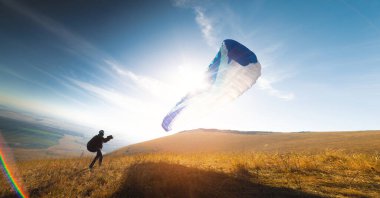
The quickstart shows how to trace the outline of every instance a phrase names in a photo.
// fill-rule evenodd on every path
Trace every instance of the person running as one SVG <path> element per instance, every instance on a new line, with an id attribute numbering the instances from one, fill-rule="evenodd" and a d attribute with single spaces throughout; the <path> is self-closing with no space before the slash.
<path id="1" fill-rule="evenodd" d="M 92 169 L 96 161 L 99 159 L 99 166 L 101 166 L 103 157 L 102 154 L 101 150 L 103 146 L 103 143 L 105 143 L 114 138 L 112 137 L 114 136 L 110 135 L 105 138 L 104 137 L 104 131 L 102 130 L 100 130 L 98 135 L 95 135 L 87 144 L 87 150 L 91 152 L 96 152 L 97 154 L 89 166 L 90 169 Z"/>

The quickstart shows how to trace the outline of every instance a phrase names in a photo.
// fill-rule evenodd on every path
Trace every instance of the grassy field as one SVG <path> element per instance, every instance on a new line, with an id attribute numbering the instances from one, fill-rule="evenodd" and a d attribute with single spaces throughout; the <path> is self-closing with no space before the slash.
<path id="1" fill-rule="evenodd" d="M 71 159 L 42 160 L 23 162 L 18 164 L 19 173 L 22 177 L 26 188 L 31 197 L 254 197 L 380 197 L 380 154 L 372 154 L 348 153 L 341 151 L 328 150 L 320 153 L 289 153 L 285 154 L 273 153 L 198 153 L 176 154 L 164 153 L 124 156 L 106 156 L 102 167 L 96 167 L 93 171 L 86 170 L 91 158 Z M 9 198 L 13 193 L 3 177 L 0 177 L 0 196 Z"/>
<path id="2" fill-rule="evenodd" d="M 189 132 L 184 132 L 161 138 L 124 147 L 106 156 L 102 167 L 95 166 L 95 170 L 89 171 L 87 168 L 92 158 L 84 157 L 68 159 L 46 159 L 17 162 L 17 169 L 31 197 L 214 197 L 380 197 L 380 131 L 354 132 L 292 133 L 245 133 L 211 130 L 198 130 Z M 4 177 L 0 177 L 0 197 L 13 197 L 14 193 Z M 66 139 L 67 144 L 75 140 Z M 61 149 L 65 149 L 66 145 L 62 144 Z"/>
<path id="3" fill-rule="evenodd" d="M 174 135 L 164 137 L 128 146 L 115 151 L 114 154 L 119 154 L 123 155 L 128 154 L 169 152 L 171 153 L 204 152 L 266 152 L 270 153 L 277 152 L 281 153 L 296 152 L 302 152 L 317 153 L 327 149 L 332 150 L 343 150 L 347 152 L 360 153 L 367 153 L 380 152 L 380 131 L 366 131 L 344 132 L 308 132 L 286 133 L 252 132 L 225 131 L 210 129 L 199 129 L 196 130 L 181 132 Z"/>

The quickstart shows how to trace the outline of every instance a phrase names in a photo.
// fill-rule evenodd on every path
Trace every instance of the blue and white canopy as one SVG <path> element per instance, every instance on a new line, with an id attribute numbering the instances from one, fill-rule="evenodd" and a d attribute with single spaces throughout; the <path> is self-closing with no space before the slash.
<path id="1" fill-rule="evenodd" d="M 261 74 L 261 66 L 257 59 L 256 55 L 246 47 L 238 42 L 230 39 L 228 39 L 223 41 L 219 51 L 207 70 L 206 75 L 205 83 L 198 89 L 189 93 L 179 101 L 171 111 L 167 114 L 162 123 L 162 127 L 167 131 L 171 130 L 173 125 L 177 125 L 180 120 L 183 122 L 191 122 L 192 119 L 202 116 L 210 112 L 217 107 L 232 101 L 241 95 L 246 91 L 254 84 Z"/>

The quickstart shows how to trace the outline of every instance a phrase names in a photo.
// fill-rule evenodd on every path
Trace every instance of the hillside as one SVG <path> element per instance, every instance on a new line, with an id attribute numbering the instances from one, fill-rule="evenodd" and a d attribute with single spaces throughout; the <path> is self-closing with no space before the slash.
<path id="1" fill-rule="evenodd" d="M 23 183 L 22 187 L 29 197 L 160 197 L 187 197 L 191 198 L 206 197 L 242 198 L 248 197 L 380 197 L 380 190 L 379 131 L 358 132 L 288 133 L 240 132 L 209 130 L 196 130 L 181 133 L 129 146 L 118 150 L 105 156 L 101 167 L 96 164 L 95 168 L 91 171 L 87 168 L 93 157 L 83 156 L 78 158 L 64 159 L 55 159 L 47 158 L 43 159 L 18 162 L 10 168 L 16 171 L 14 175 Z M 0 197 L 17 197 L 7 180 L 3 174 L 0 174 Z"/>
<path id="2" fill-rule="evenodd" d="M 114 155 L 145 153 L 180 153 L 203 152 L 276 152 L 284 153 L 289 152 L 319 152 L 327 150 L 340 150 L 348 152 L 357 152 L 372 153 L 380 151 L 380 131 L 335 132 L 299 132 L 295 133 L 257 132 L 224 131 L 208 129 L 197 129 L 199 130 L 186 131 L 172 135 L 132 145 L 122 148 L 112 153 Z"/>

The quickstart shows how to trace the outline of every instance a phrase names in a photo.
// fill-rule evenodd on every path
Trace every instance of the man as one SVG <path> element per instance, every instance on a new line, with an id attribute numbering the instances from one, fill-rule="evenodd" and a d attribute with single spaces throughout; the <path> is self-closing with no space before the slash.
<path id="1" fill-rule="evenodd" d="M 107 142 L 112 139 L 114 138 L 112 137 L 114 136 L 110 135 L 105 138 L 104 137 L 104 131 L 102 130 L 100 130 L 98 135 L 94 136 L 87 144 L 87 147 L 88 151 L 93 152 L 97 152 L 97 154 L 93 161 L 91 163 L 89 167 L 91 169 L 92 169 L 96 161 L 99 159 L 99 166 L 101 166 L 102 160 L 103 158 L 101 150 L 103 146 L 103 143 Z"/>

